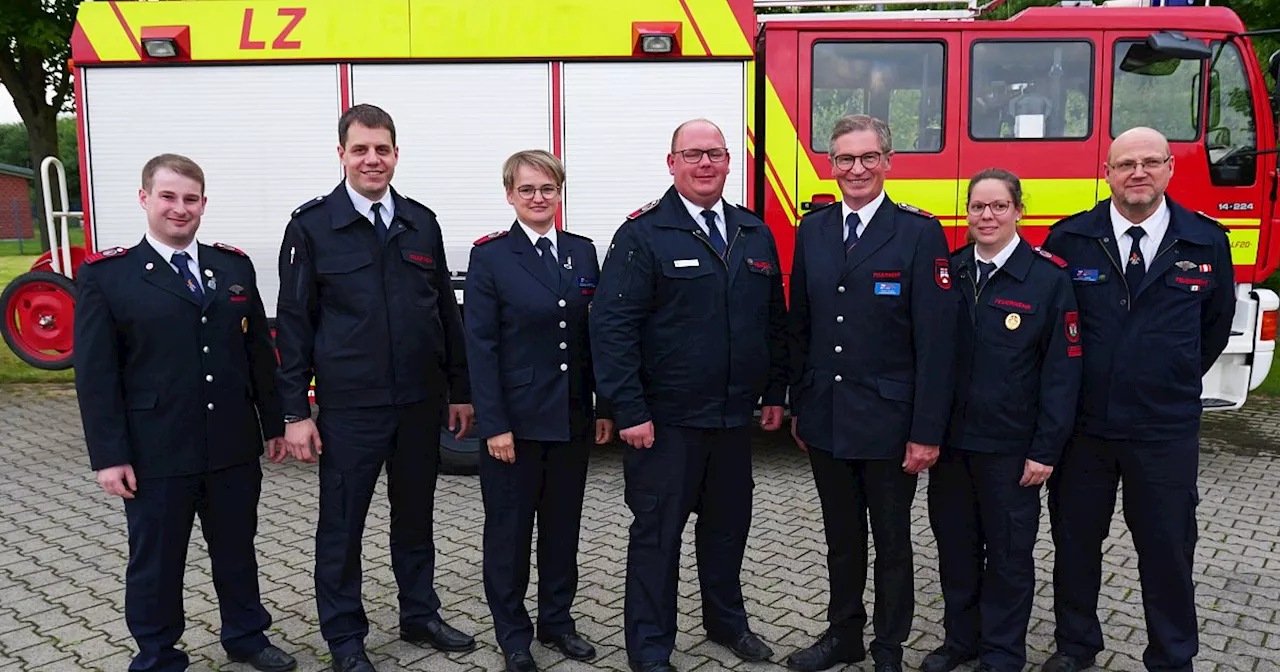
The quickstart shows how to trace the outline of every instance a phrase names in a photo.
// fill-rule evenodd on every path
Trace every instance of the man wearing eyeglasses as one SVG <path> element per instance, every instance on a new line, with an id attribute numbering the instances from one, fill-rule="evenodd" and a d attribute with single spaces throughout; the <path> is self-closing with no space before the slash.
<path id="1" fill-rule="evenodd" d="M 829 150 L 833 175 L 843 195 L 841 203 L 804 216 L 797 230 L 790 289 L 790 330 L 792 433 L 801 449 L 807 451 L 822 506 L 827 545 L 830 592 L 827 631 L 812 645 L 787 658 L 788 668 L 811 672 L 866 659 L 863 631 L 868 617 L 862 598 L 867 578 L 867 513 L 876 548 L 873 658 L 876 672 L 901 672 L 904 643 L 910 631 L 915 602 L 911 512 L 918 474 L 937 461 L 953 398 L 958 293 L 951 291 L 950 252 L 939 220 L 912 206 L 890 201 L 883 186 L 893 156 L 891 131 L 885 122 L 863 114 L 841 118 L 833 128 Z"/>
<path id="2" fill-rule="evenodd" d="M 590 320 L 592 351 L 599 393 L 612 403 L 615 421 L 624 442 L 625 499 L 634 516 L 628 549 L 625 607 L 625 638 L 630 667 L 638 672 L 672 671 L 669 661 L 677 632 L 676 605 L 682 530 L 691 512 L 698 511 L 696 540 L 703 623 L 708 637 L 748 662 L 768 659 L 773 653 L 748 627 L 739 574 L 751 520 L 753 482 L 749 427 L 758 404 L 763 404 L 761 424 L 767 431 L 780 428 L 786 379 L 785 304 L 777 252 L 770 230 L 752 213 L 721 198 L 731 159 L 721 130 L 707 120 L 693 120 L 675 129 L 667 162 L 675 183 L 664 196 L 633 212 L 615 235 L 604 265 Z"/>
<path id="3" fill-rule="evenodd" d="M 1101 580 L 1102 546 L 1108 534 L 1119 483 L 1124 482 L 1124 514 L 1137 551 L 1149 643 L 1142 658 L 1148 670 L 1191 670 L 1198 645 L 1192 566 L 1197 535 L 1196 510 L 1201 381 L 1227 344 L 1234 312 L 1234 273 L 1227 236 L 1217 221 L 1182 207 L 1164 193 L 1175 171 L 1168 141 L 1152 128 L 1133 128 L 1113 140 L 1104 169 L 1112 195 L 1092 209 L 1055 224 L 1044 247 L 1067 260 L 1079 306 L 1083 342 L 1087 343 L 1076 431 L 1049 483 L 1049 509 L 1056 552 L 1054 582 L 1057 651 L 1041 668 L 1046 672 L 1072 672 L 1091 667 L 1104 644 L 1097 611 Z"/>

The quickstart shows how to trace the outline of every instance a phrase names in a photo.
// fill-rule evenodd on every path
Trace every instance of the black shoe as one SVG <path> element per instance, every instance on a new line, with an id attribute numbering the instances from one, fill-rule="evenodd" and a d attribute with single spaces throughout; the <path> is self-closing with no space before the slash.
<path id="1" fill-rule="evenodd" d="M 676 672 L 676 668 L 667 661 L 649 662 L 642 662 L 629 660 L 629 666 L 632 672 Z"/>
<path id="2" fill-rule="evenodd" d="M 921 668 L 922 672 L 949 672 L 960 665 L 976 659 L 976 655 L 963 654 L 945 646 L 937 649 L 927 655 L 922 661 Z"/>
<path id="3" fill-rule="evenodd" d="M 903 672 L 901 661 L 884 661 L 884 662 L 875 662 L 874 672 Z"/>
<path id="4" fill-rule="evenodd" d="M 556 635 L 539 635 L 538 640 L 545 645 L 558 650 L 569 658 L 581 661 L 592 660 L 596 655 L 596 649 L 590 643 L 575 632 Z"/>
<path id="5" fill-rule="evenodd" d="M 1084 659 L 1071 656 L 1061 652 L 1056 652 L 1041 666 L 1041 672 L 1078 672 L 1093 667 L 1095 662 L 1093 658 Z"/>
<path id="6" fill-rule="evenodd" d="M 817 672 L 842 664 L 851 664 L 861 662 L 866 658 L 865 648 L 860 639 L 854 639 L 834 634 L 829 630 L 811 646 L 793 653 L 786 660 L 786 667 L 799 672 Z"/>
<path id="7" fill-rule="evenodd" d="M 474 638 L 453 628 L 437 618 L 424 626 L 414 627 L 401 626 L 400 638 L 405 641 L 417 644 L 426 644 L 438 650 L 448 652 L 468 652 L 477 648 Z"/>
<path id="8" fill-rule="evenodd" d="M 997 672 L 996 668 L 989 664 L 981 661 L 978 665 L 973 668 L 972 672 Z"/>
<path id="9" fill-rule="evenodd" d="M 333 672 L 376 672 L 376 669 L 369 660 L 364 652 L 362 652 L 334 660 L 332 664 L 332 668 Z"/>
<path id="10" fill-rule="evenodd" d="M 506 655 L 506 672 L 538 672 L 538 668 L 536 663 L 529 651 L 515 651 Z"/>
<path id="11" fill-rule="evenodd" d="M 744 630 L 734 637 L 726 639 L 715 637 L 709 637 L 710 641 L 725 647 L 741 659 L 748 662 L 756 662 L 768 660 L 773 656 L 773 650 L 749 630 Z"/>
<path id="12" fill-rule="evenodd" d="M 233 662 L 246 663 L 261 672 L 289 672 L 298 668 L 295 658 L 273 645 L 268 644 L 265 648 L 247 657 L 228 656 Z"/>

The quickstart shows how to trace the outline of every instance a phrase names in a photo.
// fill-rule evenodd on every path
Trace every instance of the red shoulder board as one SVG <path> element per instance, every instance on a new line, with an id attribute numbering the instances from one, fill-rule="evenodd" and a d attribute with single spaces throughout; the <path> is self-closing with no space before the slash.
<path id="1" fill-rule="evenodd" d="M 212 244 L 216 248 L 231 252 L 237 254 L 241 256 L 248 257 L 248 255 L 243 251 L 235 247 L 220 242 L 216 242 Z"/>
<path id="2" fill-rule="evenodd" d="M 114 257 L 124 253 L 128 250 L 123 247 L 112 247 L 87 256 L 83 259 L 82 263 L 91 264 L 107 258 Z"/>
<path id="3" fill-rule="evenodd" d="M 1068 263 L 1067 261 L 1040 247 L 1037 246 L 1032 248 L 1038 255 L 1050 261 L 1059 267 L 1064 269 L 1068 267 Z"/>
<path id="4" fill-rule="evenodd" d="M 486 235 L 474 241 L 473 245 L 481 245 L 503 237 L 509 234 L 510 230 L 499 230 Z"/>
<path id="5" fill-rule="evenodd" d="M 917 207 L 903 202 L 898 202 L 897 204 L 900 209 L 908 212 L 926 217 L 934 218 L 933 214 Z"/>
<path id="6" fill-rule="evenodd" d="M 660 199 L 656 199 L 641 207 L 628 215 L 626 219 L 634 219 L 654 208 L 660 203 Z"/>

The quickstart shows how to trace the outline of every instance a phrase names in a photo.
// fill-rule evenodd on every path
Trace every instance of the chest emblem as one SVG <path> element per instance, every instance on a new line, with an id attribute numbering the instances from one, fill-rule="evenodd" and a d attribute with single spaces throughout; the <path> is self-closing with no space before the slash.
<path id="1" fill-rule="evenodd" d="M 1005 319 L 1005 325 L 1008 330 L 1012 331 L 1018 329 L 1021 324 L 1021 318 L 1019 314 L 1015 313 L 1009 313 Z"/>
<path id="2" fill-rule="evenodd" d="M 950 276 L 949 265 L 949 260 L 944 258 L 937 258 L 935 261 L 935 281 L 938 286 L 943 289 L 950 289 L 952 284 Z"/>

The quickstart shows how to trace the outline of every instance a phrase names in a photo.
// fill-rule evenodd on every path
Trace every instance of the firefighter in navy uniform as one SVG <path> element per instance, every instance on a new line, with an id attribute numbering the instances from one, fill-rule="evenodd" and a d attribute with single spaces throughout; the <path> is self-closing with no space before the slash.
<path id="1" fill-rule="evenodd" d="M 1040 523 L 1040 486 L 1049 477 L 1073 428 L 1083 354 L 1075 299 L 1061 259 L 1030 246 L 1017 233 L 1023 209 L 1021 181 L 1009 171 L 990 168 L 970 180 L 967 206 L 970 237 L 974 242 L 951 257 L 962 302 L 957 341 L 957 389 L 947 441 L 929 476 L 928 495 L 930 518 L 937 545 L 944 610 L 944 645 L 924 658 L 923 672 L 948 672 L 968 660 L 978 659 L 977 672 L 1021 672 L 1026 664 L 1026 637 L 1035 589 L 1035 561 L 1032 553 Z"/>
<path id="2" fill-rule="evenodd" d="M 447 403 L 450 424 L 460 437 L 468 433 L 472 416 L 461 317 L 450 282 L 439 224 L 431 210 L 389 188 L 398 155 L 393 120 L 373 105 L 356 105 L 342 115 L 338 123 L 339 153 L 347 177 L 333 192 L 299 208 L 287 226 L 279 258 L 280 284 L 277 324 L 281 392 L 289 451 L 303 461 L 320 460 L 319 518 L 316 535 L 316 589 L 321 632 L 329 646 L 336 672 L 363 672 L 374 669 L 363 648 L 369 624 L 361 602 L 361 549 L 366 515 L 382 468 L 386 466 L 391 515 L 390 538 L 391 559 L 399 590 L 400 638 L 450 652 L 474 649 L 474 639 L 443 622 L 434 581 L 433 509 L 441 426 Z M 308 390 L 314 373 L 318 423 L 310 418 Z"/>
<path id="3" fill-rule="evenodd" d="M 792 432 L 801 448 L 807 450 L 823 510 L 831 585 L 827 631 L 812 645 L 789 656 L 788 668 L 811 672 L 866 659 L 863 632 L 868 617 L 862 599 L 867 577 L 867 514 L 876 545 L 874 641 L 871 646 L 876 672 L 901 672 L 903 645 L 910 631 L 915 602 L 911 515 L 918 473 L 934 463 L 942 442 L 953 395 L 957 295 L 952 290 L 948 245 L 939 220 L 911 206 L 893 203 L 884 192 L 885 173 L 890 169 L 892 141 L 887 123 L 869 116 L 853 114 L 836 122 L 829 145 L 834 174 L 843 195 L 841 204 L 804 216 L 796 235 L 790 290 Z"/>
<path id="4" fill-rule="evenodd" d="M 1180 206 L 1164 194 L 1175 167 L 1166 138 L 1150 128 L 1136 128 L 1119 135 L 1111 145 L 1105 169 L 1112 196 L 1094 208 L 1059 222 L 1052 229 L 1044 247 L 1065 259 L 1080 308 L 1082 337 L 1087 346 L 1076 429 L 1049 484 L 1049 508 L 1056 553 L 1054 575 L 1056 653 L 1043 665 L 1044 672 L 1072 672 L 1092 666 L 1104 645 L 1097 609 L 1101 579 L 1102 547 L 1109 530 L 1119 483 L 1124 483 L 1123 512 L 1137 551 L 1148 642 L 1142 658 L 1147 670 L 1190 670 L 1199 647 L 1192 570 L 1196 537 L 1197 478 L 1202 379 L 1225 348 L 1234 314 L 1234 273 L 1227 235 L 1216 221 Z"/>
<path id="5" fill-rule="evenodd" d="M 79 270 L 74 333 L 76 387 L 91 464 L 105 493 L 124 498 L 129 544 L 125 600 L 125 620 L 140 649 L 129 670 L 185 671 L 189 656 L 175 647 L 184 630 L 183 575 L 194 516 L 199 514 L 208 548 L 222 622 L 221 642 L 229 657 L 264 671 L 283 672 L 297 667 L 293 658 L 269 643 L 265 633 L 272 621 L 260 600 L 254 541 L 262 474 L 259 459 L 266 438 L 270 459 L 278 462 L 285 456 L 281 407 L 274 378 L 276 361 L 252 263 L 244 253 L 230 246 L 197 244 L 195 238 L 205 206 L 203 171 L 189 158 L 165 153 L 150 160 L 143 169 L 140 200 L 148 218 L 148 234 L 134 248 L 112 248 L 86 258 Z"/>
<path id="6" fill-rule="evenodd" d="M 697 510 L 696 542 L 703 624 L 709 637 L 746 661 L 766 660 L 773 651 L 749 630 L 739 577 L 751 520 L 753 480 L 749 430 L 758 402 L 763 404 L 761 425 L 770 430 L 780 427 L 786 379 L 785 300 L 775 244 L 768 228 L 749 211 L 726 204 L 721 195 L 730 166 L 724 136 L 713 123 L 698 119 L 681 125 L 674 133 L 668 163 L 675 184 L 663 197 L 632 214 L 616 234 L 604 264 L 590 319 L 592 353 L 599 393 L 610 402 L 624 447 L 625 499 L 634 516 L 629 535 L 625 606 L 625 645 L 633 671 L 667 672 L 677 630 L 676 611 L 681 534 L 690 513 Z"/>
<path id="7" fill-rule="evenodd" d="M 577 552 L 590 445 L 607 443 L 613 429 L 605 407 L 593 412 L 593 377 L 586 317 L 600 276 L 596 250 L 590 239 L 554 227 L 564 181 L 564 167 L 554 155 L 538 149 L 514 153 L 503 166 L 503 186 L 518 218 L 512 227 L 477 240 L 468 267 L 465 312 L 469 368 L 479 436 L 487 440 L 479 472 L 485 511 L 483 576 L 487 601 L 494 620 L 496 638 L 511 672 L 533 672 L 538 668 L 529 650 L 535 632 L 524 604 L 529 579 L 531 542 L 536 513 L 538 532 L 538 639 L 578 661 L 594 658 L 595 648 L 577 633 L 570 611 L 578 585 Z"/>

